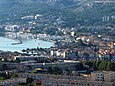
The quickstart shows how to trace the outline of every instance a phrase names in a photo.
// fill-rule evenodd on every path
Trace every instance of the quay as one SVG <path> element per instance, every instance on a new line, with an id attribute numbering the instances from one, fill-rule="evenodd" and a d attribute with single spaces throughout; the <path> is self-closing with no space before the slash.
<path id="1" fill-rule="evenodd" d="M 19 39 L 15 40 L 18 42 L 16 43 L 12 43 L 11 45 L 23 44 L 21 43 L 23 42 Z"/>

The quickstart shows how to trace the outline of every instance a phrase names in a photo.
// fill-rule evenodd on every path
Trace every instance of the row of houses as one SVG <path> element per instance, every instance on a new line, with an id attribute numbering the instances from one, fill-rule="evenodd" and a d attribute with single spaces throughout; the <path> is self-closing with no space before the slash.
<path id="1" fill-rule="evenodd" d="M 21 83 L 26 83 L 26 78 L 12 78 L 14 79 L 9 79 L 1 81 L 0 82 L 0 86 L 16 86 L 16 84 Z"/>
<path id="2" fill-rule="evenodd" d="M 92 72 L 90 76 L 75 76 L 65 75 L 67 76 L 63 75 L 57 75 L 41 74 L 30 74 L 26 73 L 22 74 L 19 74 L 19 77 L 27 78 L 31 78 L 37 82 L 35 83 L 39 86 L 115 86 L 115 72 L 111 72 L 103 71 L 102 72 L 98 71 L 96 72 Z"/>

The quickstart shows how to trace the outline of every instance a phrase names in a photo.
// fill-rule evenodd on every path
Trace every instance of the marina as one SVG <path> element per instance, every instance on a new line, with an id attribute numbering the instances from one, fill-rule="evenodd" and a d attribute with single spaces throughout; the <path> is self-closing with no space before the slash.
<path id="1" fill-rule="evenodd" d="M 53 46 L 53 44 L 54 43 L 41 40 L 35 39 L 30 39 L 23 41 L 23 42 L 18 40 L 18 41 L 10 39 L 4 37 L 0 37 L 0 50 L 7 51 L 12 51 L 12 52 L 16 51 L 20 51 L 24 49 L 31 48 L 38 48 L 36 47 L 43 48 L 51 48 L 49 47 Z"/>

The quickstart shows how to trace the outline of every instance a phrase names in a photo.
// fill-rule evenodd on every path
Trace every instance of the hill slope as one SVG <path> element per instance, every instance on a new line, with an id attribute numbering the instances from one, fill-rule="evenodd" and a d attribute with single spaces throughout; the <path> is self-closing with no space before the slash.
<path id="1" fill-rule="evenodd" d="M 51 7 L 44 3 L 34 1 L 28 0 L 3 0 L 5 1 L 0 0 L 0 23 L 4 23 L 8 21 L 6 20 L 10 18 L 12 20 L 17 20 L 23 16 L 32 15 L 39 13 L 46 14 L 56 13 L 57 10 Z"/>
<path id="2" fill-rule="evenodd" d="M 94 2 L 97 0 L 0 0 L 0 23 L 2 23 L 6 22 L 7 18 L 10 17 L 11 17 L 12 20 L 14 16 L 18 16 L 14 18 L 17 19 L 19 19 L 17 18 L 23 15 L 27 15 L 39 13 L 50 14 L 54 14 L 60 12 L 62 12 L 62 15 L 66 17 L 67 18 L 67 22 L 74 25 L 80 23 L 78 24 L 89 25 L 96 24 L 94 25 L 100 24 L 115 23 L 115 2 L 105 2 L 107 1 L 101 2 Z"/>
<path id="3" fill-rule="evenodd" d="M 82 22 L 84 24 L 92 24 L 90 25 L 95 24 L 102 24 L 111 23 L 115 23 L 115 2 L 109 2 L 111 3 L 106 2 L 108 3 L 104 2 L 99 2 L 101 3 L 93 2 L 88 2 L 90 3 L 85 3 L 85 4 L 78 7 L 74 7 L 66 10 L 70 11 L 76 15 L 76 19 L 74 19 L 78 22 Z"/>

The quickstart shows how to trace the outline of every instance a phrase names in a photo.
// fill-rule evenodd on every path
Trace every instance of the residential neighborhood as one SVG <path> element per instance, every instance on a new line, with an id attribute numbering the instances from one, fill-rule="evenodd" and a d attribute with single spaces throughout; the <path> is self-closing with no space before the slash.
<path id="1" fill-rule="evenodd" d="M 114 0 L 55 0 L 21 0 L 19 1 L 15 0 L 10 1 L 0 1 L 0 86 L 115 86 L 115 16 L 114 9 L 115 4 Z"/>

